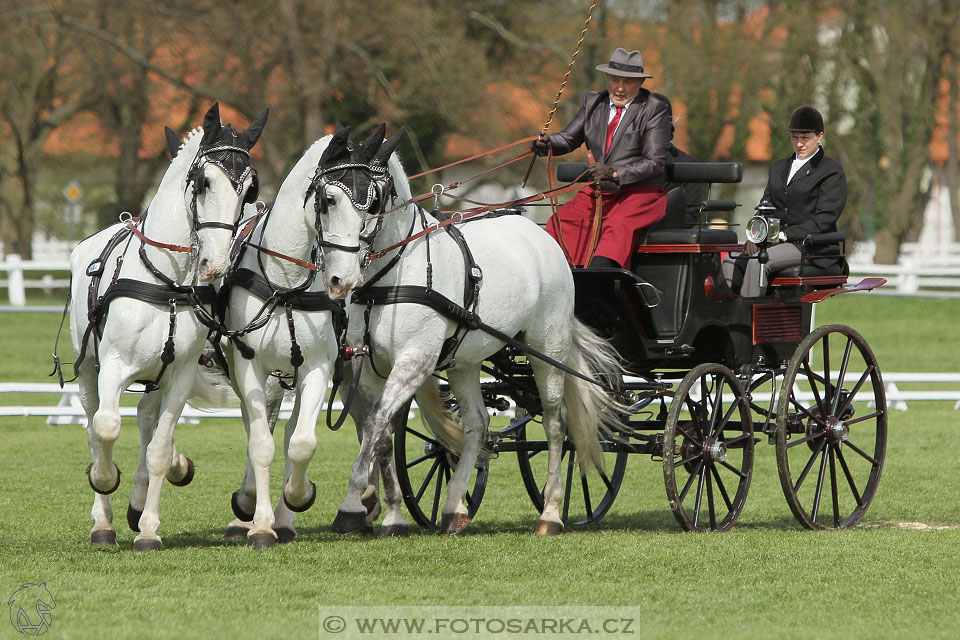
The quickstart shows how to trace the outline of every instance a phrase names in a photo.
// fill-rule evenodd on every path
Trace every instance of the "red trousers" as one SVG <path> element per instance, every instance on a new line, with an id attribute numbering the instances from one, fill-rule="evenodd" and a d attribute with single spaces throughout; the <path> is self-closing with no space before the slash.
<path id="1" fill-rule="evenodd" d="M 602 224 L 599 239 L 593 255 L 611 258 L 625 268 L 630 269 L 630 259 L 640 232 L 666 216 L 666 189 L 658 187 L 638 187 L 600 196 L 602 200 Z M 555 216 L 549 220 L 546 228 L 549 234 L 559 241 L 557 230 L 558 218 L 562 237 L 562 243 L 566 248 L 574 266 L 585 266 L 593 235 L 594 201 L 594 187 L 588 186 L 577 192 L 574 198 L 561 207 Z"/>

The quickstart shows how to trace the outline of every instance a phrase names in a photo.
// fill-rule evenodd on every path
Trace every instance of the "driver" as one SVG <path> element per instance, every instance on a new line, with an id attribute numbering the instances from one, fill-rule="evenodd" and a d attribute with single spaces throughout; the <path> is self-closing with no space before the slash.
<path id="1" fill-rule="evenodd" d="M 563 130 L 532 142 L 530 147 L 540 155 L 546 155 L 550 148 L 556 156 L 566 154 L 585 144 L 596 160 L 587 166 L 587 176 L 601 184 L 599 189 L 592 185 L 583 188 L 550 219 L 546 229 L 566 250 L 573 266 L 584 266 L 593 247 L 595 199 L 600 198 L 602 206 L 602 224 L 594 253 L 587 266 L 629 268 L 631 254 L 639 231 L 662 219 L 666 213 L 666 180 L 664 171 L 671 139 L 671 106 L 667 97 L 642 88 L 646 78 L 654 77 L 645 73 L 641 52 L 616 48 L 608 63 L 595 67 L 606 75 L 607 90 L 586 93 L 581 107 L 574 118 Z"/>
<path id="2" fill-rule="evenodd" d="M 772 203 L 779 213 L 781 222 L 780 243 L 767 248 L 769 261 L 763 266 L 754 256 L 760 251 L 754 243 L 746 242 L 742 253 L 729 255 L 722 264 L 724 279 L 730 287 L 744 297 L 756 297 L 764 294 L 769 274 L 801 264 L 800 244 L 808 234 L 837 231 L 837 221 L 845 206 L 847 191 L 845 175 L 841 165 L 825 155 L 821 145 L 824 132 L 824 120 L 816 108 L 806 105 L 793 110 L 787 129 L 790 133 L 792 146 L 795 152 L 791 157 L 775 161 L 770 169 L 767 185 L 761 199 Z M 834 245 L 808 247 L 808 255 L 836 255 L 839 249 Z M 763 285 L 759 280 L 763 268 Z"/>

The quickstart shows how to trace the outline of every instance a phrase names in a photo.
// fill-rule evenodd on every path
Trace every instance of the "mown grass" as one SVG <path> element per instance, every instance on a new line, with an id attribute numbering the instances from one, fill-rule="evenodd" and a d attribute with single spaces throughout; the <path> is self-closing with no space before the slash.
<path id="1" fill-rule="evenodd" d="M 512 454 L 493 461 L 488 487 L 476 520 L 461 537 L 427 535 L 415 527 L 408 540 L 334 535 L 329 527 L 343 494 L 357 443 L 350 424 L 337 433 L 318 428 L 319 445 L 310 473 L 319 490 L 316 506 L 299 517 L 297 542 L 261 552 L 222 541 L 222 531 L 232 517 L 228 500 L 240 481 L 244 457 L 243 429 L 236 420 L 209 420 L 177 428 L 177 443 L 197 464 L 197 478 L 188 488 L 165 487 L 161 510 L 164 552 L 144 555 L 130 551 L 134 534 L 126 529 L 124 514 L 137 454 L 136 423 L 127 419 L 115 454 L 124 476 L 114 501 L 120 549 L 106 552 L 89 548 L 91 493 L 82 472 L 89 460 L 83 429 L 75 426 L 47 427 L 42 418 L 0 418 L 0 595 L 12 593 L 21 583 L 46 581 L 57 602 L 49 637 L 246 637 L 285 638 L 318 637 L 318 605 L 367 606 L 372 613 L 388 605 L 545 605 L 561 617 L 570 606 L 606 605 L 635 620 L 634 635 L 645 638 L 954 637 L 960 618 L 955 603 L 960 583 L 960 470 L 955 434 L 957 414 L 950 403 L 912 403 L 908 412 L 891 412 L 888 451 L 880 492 L 860 527 L 842 532 L 807 532 L 795 522 L 780 492 L 773 447 L 758 445 L 755 475 L 745 511 L 731 532 L 721 535 L 681 534 L 666 504 L 660 465 L 644 457 L 631 457 L 621 493 L 605 520 L 549 540 L 530 535 L 537 517 L 520 483 Z M 818 306 L 817 323 L 842 322 L 857 328 L 872 345 L 884 370 L 955 370 L 956 341 L 944 338 L 958 303 L 862 296 L 843 296 Z M 58 318 L 51 314 L 4 314 L 0 380 L 44 381 Z M 13 628 L 0 621 L 0 637 L 18 637 Z"/>

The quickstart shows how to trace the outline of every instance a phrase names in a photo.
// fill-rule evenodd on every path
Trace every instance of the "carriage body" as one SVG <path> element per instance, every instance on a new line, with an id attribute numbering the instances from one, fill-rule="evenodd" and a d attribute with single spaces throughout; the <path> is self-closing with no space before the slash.
<path id="1" fill-rule="evenodd" d="M 630 269 L 573 268 L 576 316 L 615 346 L 628 374 L 617 384 L 627 409 L 622 432 L 602 443 L 608 463 L 606 471 L 576 479 L 575 448 L 568 442 L 563 446 L 567 473 L 563 520 L 576 524 L 596 522 L 611 508 L 623 479 L 627 456 L 642 453 L 662 462 L 668 502 L 682 528 L 689 531 L 725 531 L 733 525 L 743 509 L 752 476 L 755 444 L 765 440 L 776 447 L 780 482 L 789 507 L 802 525 L 812 529 L 842 529 L 859 523 L 875 495 L 886 451 L 886 403 L 879 367 L 868 345 L 856 331 L 843 325 L 813 326 L 815 304 L 832 296 L 882 286 L 878 277 L 848 286 L 841 234 L 828 234 L 804 241 L 840 245 L 835 264 L 824 268 L 806 263 L 773 277 L 763 296 L 744 299 L 728 287 L 721 269 L 723 255 L 743 249 L 735 230 L 711 227 L 698 217 L 707 211 L 732 210 L 736 202 L 707 200 L 688 208 L 679 187 L 668 195 L 667 217 L 644 234 Z M 496 453 L 517 452 L 522 480 L 534 505 L 542 509 L 542 472 L 536 461 L 546 445 L 534 435 L 539 406 L 527 356 L 509 347 L 492 359 L 487 372 L 494 380 L 483 384 L 484 397 L 490 410 L 516 409 L 508 427 L 488 433 L 487 448 Z M 415 479 L 417 463 L 452 465 L 453 457 L 438 441 L 420 434 L 400 429 L 395 453 L 407 504 L 421 525 L 436 526 L 419 504 L 430 482 L 443 483 L 442 471 Z M 739 163 L 692 163 L 670 167 L 672 182 L 739 182 L 743 171 Z M 477 468 L 468 500 L 473 514 L 483 497 L 488 467 Z M 561 167 L 557 177 L 582 175 L 582 166 Z"/>

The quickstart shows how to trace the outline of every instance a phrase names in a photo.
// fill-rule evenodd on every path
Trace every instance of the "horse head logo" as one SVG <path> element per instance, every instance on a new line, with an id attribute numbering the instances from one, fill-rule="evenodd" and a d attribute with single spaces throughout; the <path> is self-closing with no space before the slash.
<path id="1" fill-rule="evenodd" d="M 30 636 L 39 636 L 45 634 L 49 629 L 52 622 L 52 610 L 57 606 L 45 582 L 40 584 L 28 583 L 21 585 L 10 597 L 8 601 L 9 613 L 11 624 L 20 634 Z"/>

